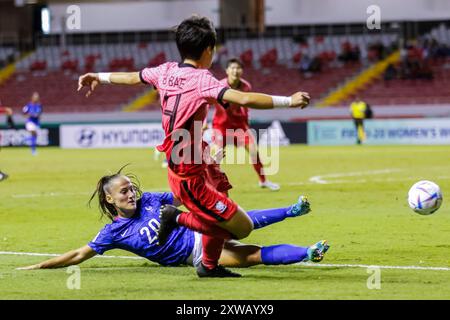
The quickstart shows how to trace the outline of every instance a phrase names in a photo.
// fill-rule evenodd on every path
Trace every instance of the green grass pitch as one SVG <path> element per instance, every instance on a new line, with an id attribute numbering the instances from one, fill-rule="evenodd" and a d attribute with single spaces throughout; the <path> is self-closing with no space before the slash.
<path id="1" fill-rule="evenodd" d="M 144 260 L 94 258 L 81 265 L 81 289 L 67 289 L 68 269 L 16 271 L 16 267 L 37 263 L 47 257 L 4 254 L 4 252 L 60 253 L 83 246 L 94 237 L 106 221 L 100 220 L 96 205 L 91 210 L 85 205 L 100 176 L 114 171 L 124 164 L 131 163 L 129 170 L 139 176 L 143 190 L 168 190 L 166 173 L 154 159 L 151 149 L 65 150 L 43 147 L 34 158 L 26 148 L 2 149 L 0 169 L 10 174 L 10 178 L 0 184 L 0 299 L 279 299 L 450 299 L 450 205 L 450 146 L 361 146 L 333 147 L 290 146 L 281 148 L 280 172 L 269 179 L 282 184 L 281 192 L 272 192 L 258 188 L 256 175 L 250 165 L 223 165 L 234 186 L 230 196 L 246 209 L 286 206 L 294 202 L 300 194 L 308 195 L 313 211 L 307 216 L 290 219 L 252 233 L 244 242 L 266 245 L 281 243 L 307 245 L 326 238 L 331 246 L 322 263 L 327 266 L 292 265 L 288 266 L 261 266 L 237 270 L 245 276 L 240 279 L 198 279 L 192 267 L 167 268 Z M 411 211 L 406 202 L 407 191 L 414 182 L 424 179 L 435 181 L 442 189 L 444 201 L 439 211 L 430 216 L 421 216 Z M 390 266 L 381 270 L 381 289 L 368 289 L 367 282 L 371 274 L 367 268 L 355 265 Z M 126 252 L 114 249 L 106 255 L 134 256 Z M 400 269 L 396 266 L 416 266 L 424 269 Z M 439 266 L 442 270 L 426 269 Z"/>

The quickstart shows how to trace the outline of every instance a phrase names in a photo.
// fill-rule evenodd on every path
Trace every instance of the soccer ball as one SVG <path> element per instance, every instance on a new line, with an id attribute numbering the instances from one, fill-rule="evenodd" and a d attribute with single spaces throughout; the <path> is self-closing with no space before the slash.
<path id="1" fill-rule="evenodd" d="M 411 209 L 417 213 L 423 215 L 429 215 L 437 211 L 441 205 L 443 200 L 442 194 L 440 188 L 436 183 L 427 180 L 423 180 L 414 184 L 410 189 L 408 193 L 408 203 Z"/>

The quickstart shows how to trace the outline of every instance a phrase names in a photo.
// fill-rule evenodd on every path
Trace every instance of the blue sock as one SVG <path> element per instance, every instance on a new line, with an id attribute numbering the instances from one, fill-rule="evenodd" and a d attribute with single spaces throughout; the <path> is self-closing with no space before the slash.
<path id="1" fill-rule="evenodd" d="M 264 247 L 261 248 L 261 257 L 263 264 L 268 265 L 290 264 L 302 261 L 307 257 L 307 247 L 302 247 L 286 244 L 282 244 L 280 245 L 276 245 Z"/>
<path id="2" fill-rule="evenodd" d="M 33 136 L 31 136 L 31 148 L 32 152 L 35 152 L 36 151 L 37 141 L 37 137 Z"/>
<path id="3" fill-rule="evenodd" d="M 286 214 L 290 207 L 286 208 L 276 208 L 272 209 L 254 210 L 246 212 L 253 222 L 254 226 L 254 229 L 258 229 L 283 220 L 286 218 Z"/>

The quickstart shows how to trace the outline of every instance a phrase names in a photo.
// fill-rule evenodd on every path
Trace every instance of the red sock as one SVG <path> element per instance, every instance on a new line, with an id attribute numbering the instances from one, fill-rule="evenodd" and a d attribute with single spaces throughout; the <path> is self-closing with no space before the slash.
<path id="1" fill-rule="evenodd" d="M 260 159 L 259 154 L 258 152 L 256 155 L 256 163 L 253 163 L 253 166 L 255 170 L 259 177 L 259 179 L 261 182 L 265 182 L 266 179 L 264 174 L 263 171 L 263 165 Z"/>
<path id="2" fill-rule="evenodd" d="M 224 240 L 233 238 L 232 234 L 226 230 L 210 222 L 206 222 L 199 219 L 196 215 L 191 212 L 182 212 L 178 217 L 178 224 L 200 233 L 203 235 L 207 235 Z"/>
<path id="3" fill-rule="evenodd" d="M 205 267 L 209 269 L 215 268 L 218 264 L 219 259 L 223 248 L 224 243 L 224 239 L 209 236 L 202 234 L 202 246 L 203 244 L 202 253 L 202 262 Z"/>

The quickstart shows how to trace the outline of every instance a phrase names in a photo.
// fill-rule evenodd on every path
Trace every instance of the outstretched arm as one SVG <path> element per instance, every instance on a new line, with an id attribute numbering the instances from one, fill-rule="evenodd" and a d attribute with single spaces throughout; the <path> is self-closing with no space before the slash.
<path id="1" fill-rule="evenodd" d="M 90 88 L 86 94 L 86 97 L 90 96 L 97 86 L 101 83 L 106 83 L 126 85 L 135 85 L 141 83 L 139 72 L 115 72 L 111 73 L 87 73 L 79 77 L 78 84 L 78 92 L 84 87 Z"/>
<path id="2" fill-rule="evenodd" d="M 13 110 L 11 108 L 7 107 L 0 107 L 0 113 L 4 113 L 8 116 L 11 116 L 13 114 Z"/>
<path id="3" fill-rule="evenodd" d="M 87 245 L 78 249 L 70 251 L 62 255 L 42 262 L 37 264 L 24 267 L 17 268 L 17 270 L 28 270 L 39 269 L 60 268 L 78 264 L 93 257 L 97 254 L 92 248 Z"/>
<path id="4" fill-rule="evenodd" d="M 299 107 L 303 109 L 309 104 L 310 97 L 308 93 L 304 92 L 295 92 L 292 96 L 288 97 L 273 96 L 265 94 L 260 93 L 248 92 L 244 92 L 232 89 L 228 89 L 224 94 L 222 98 L 225 101 L 243 106 L 245 107 L 257 109 L 269 109 L 286 107 L 292 108 Z"/>

